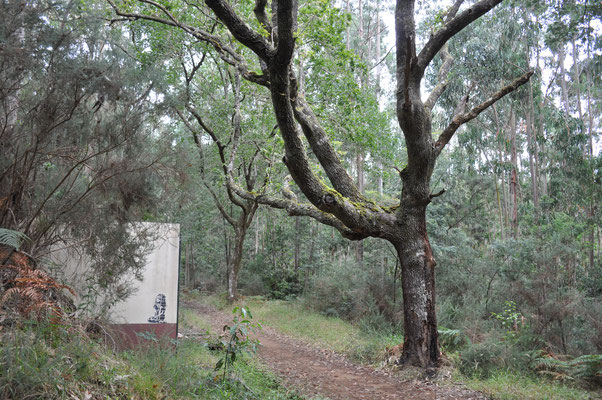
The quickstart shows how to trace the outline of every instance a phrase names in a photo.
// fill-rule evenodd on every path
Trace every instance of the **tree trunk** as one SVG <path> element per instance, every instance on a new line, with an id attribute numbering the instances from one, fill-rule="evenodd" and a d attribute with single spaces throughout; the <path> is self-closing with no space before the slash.
<path id="1" fill-rule="evenodd" d="M 363 195 L 365 187 L 364 160 L 364 156 L 361 150 L 358 150 L 356 157 L 357 181 L 357 185 L 358 191 Z M 363 260 L 364 247 L 363 246 L 363 241 L 358 241 L 355 245 L 355 254 L 356 262 L 361 263 Z M 360 5 L 361 7 L 361 0 Z"/>
<path id="2" fill-rule="evenodd" d="M 558 55 L 558 61 L 560 72 L 560 77 L 561 97 L 566 113 L 570 114 L 568 91 L 566 79 L 565 58 L 566 60 L 564 45 L 561 45 Z"/>
<path id="3" fill-rule="evenodd" d="M 517 149 L 516 141 L 517 131 L 516 113 L 511 109 L 511 121 L 510 125 L 511 143 L 511 159 L 512 167 L 510 181 L 510 194 L 512 201 L 512 205 L 511 224 L 513 237 L 516 237 L 518 233 L 518 172 Z"/>
<path id="4" fill-rule="evenodd" d="M 588 135 L 589 139 L 588 154 L 590 161 L 593 161 L 593 117 L 591 103 L 591 94 L 590 90 L 591 84 L 591 73 L 588 66 L 586 74 L 587 84 L 587 102 L 588 124 Z M 593 271 L 595 264 L 594 250 L 596 246 L 594 245 L 595 233 L 595 224 L 592 224 L 589 236 L 589 257 L 588 255 L 589 263 L 589 271 Z M 591 197 L 588 213 L 588 217 L 592 218 L 594 214 L 594 207 L 593 196 Z M 594 179 L 593 175 L 591 179 Z"/>
<path id="5" fill-rule="evenodd" d="M 536 155 L 536 143 L 533 125 L 534 114 L 531 112 L 532 108 L 532 90 L 530 90 L 529 107 L 526 113 L 526 126 L 527 146 L 529 161 L 529 168 L 531 179 L 531 185 L 533 202 L 535 210 L 537 211 L 539 207 L 539 203 L 537 181 L 535 159 Z"/>
<path id="6" fill-rule="evenodd" d="M 238 300 L 238 279 L 243 253 L 243 247 L 247 229 L 243 227 L 236 230 L 235 243 L 232 253 L 232 256 L 229 263 L 228 280 L 228 301 L 231 303 Z"/>
<path id="7" fill-rule="evenodd" d="M 298 274 L 300 263 L 300 257 L 301 245 L 300 236 L 301 238 L 300 218 L 296 216 L 295 221 L 295 228 L 294 251 L 294 270 L 295 274 Z"/>
<path id="8" fill-rule="evenodd" d="M 409 87 L 406 99 L 411 105 L 398 108 L 398 118 L 405 135 L 408 152 L 408 165 L 400 174 L 402 181 L 402 189 L 400 206 L 397 215 L 398 236 L 390 240 L 396 249 L 400 260 L 404 307 L 404 350 L 399 363 L 426 368 L 436 368 L 440 360 L 435 304 L 435 262 L 426 229 L 426 209 L 432 198 L 430 191 L 430 182 L 436 159 L 433 149 L 430 115 L 426 114 L 419 97 L 419 87 Z"/>
<path id="9" fill-rule="evenodd" d="M 190 244 L 187 244 L 185 248 L 185 276 L 184 285 L 187 289 L 191 287 L 190 282 L 191 282 L 190 278 L 191 264 L 190 256 L 191 258 L 191 249 L 192 251 Z"/>
<path id="10" fill-rule="evenodd" d="M 420 205 L 418 206 L 403 206 L 403 213 L 405 217 L 402 221 L 400 228 L 400 241 L 394 244 L 401 263 L 401 276 L 404 307 L 404 350 L 400 362 L 404 364 L 418 366 L 425 368 L 438 367 L 440 359 L 436 316 L 435 309 L 435 262 L 426 230 L 426 206 Z"/>

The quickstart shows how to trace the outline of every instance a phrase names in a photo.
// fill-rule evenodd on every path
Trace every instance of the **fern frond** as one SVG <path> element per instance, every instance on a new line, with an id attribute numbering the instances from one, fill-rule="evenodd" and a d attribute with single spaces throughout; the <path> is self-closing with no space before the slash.
<path id="1" fill-rule="evenodd" d="M 30 239 L 26 235 L 20 232 L 4 228 L 0 228 L 0 244 L 12 247 L 18 250 L 23 242 Z"/>

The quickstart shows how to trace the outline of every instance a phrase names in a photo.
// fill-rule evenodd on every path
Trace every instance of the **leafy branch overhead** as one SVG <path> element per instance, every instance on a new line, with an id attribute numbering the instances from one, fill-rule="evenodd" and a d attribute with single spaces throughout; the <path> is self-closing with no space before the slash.
<path id="1" fill-rule="evenodd" d="M 369 201 L 360 193 L 331 144 L 323 127 L 297 86 L 299 77 L 290 67 L 295 47 L 295 36 L 298 28 L 296 3 L 292 1 L 279 1 L 276 10 L 272 10 L 272 21 L 268 21 L 268 2 L 260 0 L 255 3 L 253 25 L 258 23 L 265 28 L 265 32 L 259 32 L 241 18 L 234 6 L 224 0 L 207 0 L 206 4 L 235 39 L 253 52 L 258 59 L 253 60 L 230 44 L 222 34 L 211 33 L 201 25 L 193 23 L 181 13 L 153 1 L 139 0 L 140 7 L 132 10 L 119 3 L 109 0 L 117 15 L 130 20 L 146 20 L 178 28 L 200 41 L 211 45 L 223 61 L 235 67 L 246 80 L 270 88 L 277 118 L 285 144 L 285 163 L 291 170 L 292 177 L 310 202 L 317 210 L 313 212 L 310 205 L 298 206 L 282 198 L 276 199 L 272 196 L 254 196 L 258 202 L 280 208 L 288 208 L 293 215 L 308 215 L 334 226 L 347 237 L 357 239 L 370 236 L 381 237 L 386 235 L 382 228 L 370 228 L 370 221 L 376 220 L 385 225 L 394 223 L 389 211 Z M 463 1 L 457 1 L 447 14 L 444 22 L 418 53 L 415 48 L 414 5 L 412 1 L 399 1 L 397 6 L 400 23 L 397 28 L 398 46 L 397 58 L 398 70 L 398 95 L 404 99 L 397 104 L 405 105 L 410 95 L 414 97 L 414 112 L 427 122 L 430 117 L 429 112 L 445 88 L 445 81 L 452 62 L 444 46 L 452 37 L 501 2 L 489 0 L 478 2 L 458 13 Z M 455 116 L 450 124 L 432 146 L 437 156 L 461 125 L 475 118 L 494 103 L 526 82 L 533 72 L 529 72 L 492 95 L 489 100 Z M 425 104 L 417 98 L 424 72 L 439 51 L 446 60 L 440 72 L 440 86 L 436 87 Z M 297 132 L 297 122 L 311 150 L 325 172 L 336 195 L 316 177 L 310 166 L 306 149 Z M 249 66 L 257 63 L 261 66 L 262 74 L 252 73 Z M 403 129 L 406 119 L 402 108 L 397 112 Z M 241 194 L 240 188 L 232 187 L 233 181 L 229 179 L 229 187 Z M 408 144 L 413 133 L 404 131 Z M 250 199 L 253 195 L 250 191 L 245 197 Z"/>

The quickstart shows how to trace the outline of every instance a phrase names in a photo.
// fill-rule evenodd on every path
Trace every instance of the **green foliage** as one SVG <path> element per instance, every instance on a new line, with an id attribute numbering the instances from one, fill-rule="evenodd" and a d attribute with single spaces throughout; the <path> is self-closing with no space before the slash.
<path id="1" fill-rule="evenodd" d="M 105 349 L 89 339 L 80 326 L 72 325 L 55 324 L 48 321 L 24 321 L 20 328 L 0 331 L 0 397 L 4 399 L 21 399 L 29 397 L 42 398 L 59 398 L 97 396 L 117 398 L 125 394 L 133 394 L 128 387 L 129 369 L 124 363 L 111 357 Z"/>
<path id="2" fill-rule="evenodd" d="M 460 353 L 460 363 L 459 368 L 462 373 L 468 376 L 476 376 L 482 378 L 488 378 L 498 371 L 507 369 L 517 371 L 524 373 L 529 371 L 529 357 L 523 349 L 503 341 L 498 337 L 494 337 L 480 343 L 476 343 L 462 349 Z"/>
<path id="3" fill-rule="evenodd" d="M 451 351 L 452 352 L 462 348 L 468 344 L 470 344 L 469 338 L 460 330 L 454 329 L 450 329 L 440 326 L 439 325 L 438 330 L 439 340 L 441 347 L 447 351 Z"/>
<path id="4" fill-rule="evenodd" d="M 504 305 L 504 309 L 502 313 L 499 314 L 491 311 L 491 314 L 495 319 L 501 323 L 502 327 L 505 331 L 505 337 L 509 339 L 514 339 L 520 333 L 520 329 L 524 327 L 524 318 L 521 313 L 517 309 L 517 304 L 513 301 L 506 301 Z"/>
<path id="5" fill-rule="evenodd" d="M 0 146 L 0 225 L 4 229 L 18 230 L 29 237 L 28 241 L 12 239 L 12 243 L 35 257 L 62 249 L 71 251 L 70 258 L 81 257 L 89 262 L 89 278 L 97 288 L 108 289 L 107 298 L 123 298 L 129 291 L 120 281 L 126 272 L 138 273 L 144 264 L 145 246 L 151 235 L 134 240 L 129 233 L 129 223 L 152 211 L 158 196 L 156 185 L 158 176 L 152 166 L 162 157 L 154 152 L 161 142 L 157 121 L 159 109 L 148 96 L 152 82 L 161 80 L 154 67 L 142 68 L 132 59 L 122 29 L 106 26 L 104 7 L 95 2 L 10 1 L 0 4 L 0 42 L 4 43 L 0 57 L 0 103 L 5 105 L 0 112 L 0 118 L 4 123 L 2 142 L 11 144 Z M 55 278 L 66 280 L 67 276 L 56 273 Z M 62 270 L 63 265 L 56 265 L 55 272 Z M 10 239 L 3 230 L 4 239 Z"/>
<path id="6" fill-rule="evenodd" d="M 597 354 L 585 355 L 568 360 L 561 360 L 550 356 L 541 351 L 541 356 L 535 358 L 532 363 L 532 367 L 539 373 L 550 377 L 557 380 L 577 380 L 584 381 L 594 386 L 602 387 L 602 355 Z"/>
<path id="7" fill-rule="evenodd" d="M 17 250 L 18 250 L 21 245 L 23 241 L 30 240 L 27 236 L 20 232 L 4 228 L 0 228 L 0 245 L 4 245 L 12 247 Z"/>
<path id="8" fill-rule="evenodd" d="M 512 371 L 502 370 L 494 373 L 489 377 L 485 379 L 481 379 L 474 377 L 467 380 L 463 378 L 463 382 L 472 389 L 477 390 L 486 395 L 496 399 L 505 400 L 538 400 L 542 399 L 555 400 L 589 400 L 598 397 L 597 393 L 584 391 L 567 385 L 562 385 L 543 378 L 539 378 Z"/>
<path id="9" fill-rule="evenodd" d="M 30 398 L 45 399 L 89 398 L 94 399 L 139 399 L 158 400 L 168 398 L 214 400 L 238 399 L 261 400 L 302 400 L 299 395 L 284 388 L 274 375 L 248 358 L 237 359 L 234 369 L 237 377 L 216 382 L 213 367 L 218 359 L 201 341 L 188 339 L 178 340 L 176 348 L 173 340 L 166 340 L 147 335 L 148 340 L 135 349 L 117 353 L 90 337 L 81 320 L 58 324 L 47 321 L 22 321 L 19 327 L 0 330 L 0 398 L 9 400 Z M 187 321 L 189 326 L 196 326 L 196 319 Z"/>
<path id="10" fill-rule="evenodd" d="M 223 370 L 222 381 L 226 379 L 226 375 L 232 367 L 237 358 L 243 353 L 256 352 L 256 348 L 259 343 L 256 339 L 251 339 L 248 334 L 254 329 L 261 329 L 260 323 L 251 323 L 252 316 L 250 310 L 246 307 L 233 307 L 232 313 L 234 314 L 232 323 L 223 327 L 225 337 L 222 341 L 223 349 L 223 356 L 219 359 L 215 365 L 215 371 Z"/>
<path id="11" fill-rule="evenodd" d="M 303 288 L 298 275 L 294 271 L 284 270 L 278 270 L 272 272 L 265 280 L 265 286 L 267 290 L 267 295 L 269 298 L 282 300 L 294 298 L 300 295 Z"/>

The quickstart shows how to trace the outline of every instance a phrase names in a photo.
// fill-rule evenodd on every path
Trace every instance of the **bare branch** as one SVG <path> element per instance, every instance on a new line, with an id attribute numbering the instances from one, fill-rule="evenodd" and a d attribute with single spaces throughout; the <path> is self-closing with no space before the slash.
<path id="1" fill-rule="evenodd" d="M 430 194 L 429 197 L 429 199 L 433 200 L 432 199 L 440 196 L 444 194 L 446 190 L 445 189 L 441 189 L 439 192 Z"/>
<path id="2" fill-rule="evenodd" d="M 237 225 L 237 223 L 227 212 L 221 203 L 215 192 L 205 179 L 202 179 L 204 185 L 207 189 L 211 195 L 214 200 L 214 202 L 220 213 L 225 220 L 235 229 L 236 229 Z M 244 207 L 243 210 L 245 210 Z"/>
<path id="3" fill-rule="evenodd" d="M 414 72 L 417 78 L 422 78 L 423 74 L 427 67 L 446 42 L 462 30 L 471 23 L 480 17 L 485 14 L 503 0 L 481 0 L 450 20 L 432 36 L 420 52 L 417 58 L 416 69 Z M 458 7 L 460 5 L 456 3 Z"/>
<path id="4" fill-rule="evenodd" d="M 201 177 L 204 177 L 205 173 L 205 158 L 203 149 L 201 141 L 198 134 L 192 125 L 182 113 L 182 112 L 175 107 L 175 111 L 180 119 L 188 129 L 192 135 L 194 141 L 199 153 L 200 163 L 200 169 Z"/>
<path id="5" fill-rule="evenodd" d="M 462 96 L 460 100 L 456 106 L 454 110 L 453 117 L 459 116 L 460 115 L 466 112 L 466 108 L 469 100 L 470 94 L 475 86 L 476 86 L 476 82 L 473 82 L 469 87 L 465 94 Z"/>
<path id="6" fill-rule="evenodd" d="M 178 28 L 189 34 L 199 41 L 210 44 L 217 52 L 219 56 L 224 62 L 237 68 L 243 77 L 249 81 L 264 86 L 268 86 L 268 80 L 266 76 L 250 71 L 243 57 L 216 36 L 210 33 L 195 27 L 185 24 L 178 20 L 169 12 L 168 18 L 164 18 L 154 15 L 149 15 L 137 13 L 129 13 L 120 9 L 113 0 L 107 0 L 117 15 L 125 18 L 111 20 L 112 22 L 125 21 L 146 20 Z M 157 4 L 159 10 L 167 10 L 162 6 L 157 3 L 140 0 L 141 2 L 145 2 L 152 5 Z"/>
<path id="7" fill-rule="evenodd" d="M 470 110 L 469 112 L 465 112 L 457 115 L 453 118 L 451 123 L 444 129 L 434 146 L 436 154 L 438 155 L 444 147 L 451 139 L 459 127 L 469 121 L 477 117 L 482 112 L 506 95 L 514 91 L 529 80 L 534 71 L 529 71 L 518 78 L 508 85 L 504 87 L 494 94 L 488 99 Z"/>
<path id="8" fill-rule="evenodd" d="M 446 23 L 448 22 L 455 17 L 460 7 L 465 0 L 456 0 L 456 1 L 448 11 L 445 21 Z"/>
<path id="9" fill-rule="evenodd" d="M 437 101 L 443 93 L 447 87 L 448 83 L 447 77 L 453 63 L 453 59 L 450 54 L 448 50 L 448 46 L 446 43 L 442 48 L 439 54 L 443 62 L 439 70 L 437 84 L 432 91 L 425 103 L 425 108 L 430 112 L 434 106 Z"/>

